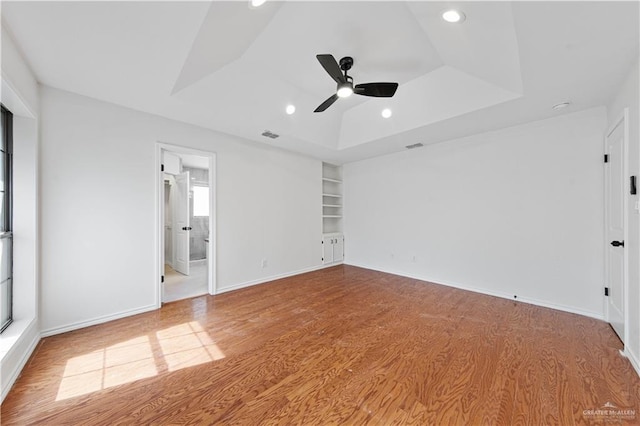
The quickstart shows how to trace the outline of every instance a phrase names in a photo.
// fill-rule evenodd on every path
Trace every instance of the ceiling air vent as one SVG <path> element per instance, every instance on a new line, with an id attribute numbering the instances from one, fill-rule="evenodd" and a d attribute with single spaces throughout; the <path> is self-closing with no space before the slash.
<path id="1" fill-rule="evenodd" d="M 262 136 L 268 137 L 272 139 L 275 139 L 279 137 L 280 135 L 274 133 L 268 130 L 265 130 L 262 134 Z"/>
<path id="2" fill-rule="evenodd" d="M 412 149 L 422 147 L 424 146 L 423 143 L 414 143 L 416 144 L 408 145 L 405 147 L 408 149 Z"/>

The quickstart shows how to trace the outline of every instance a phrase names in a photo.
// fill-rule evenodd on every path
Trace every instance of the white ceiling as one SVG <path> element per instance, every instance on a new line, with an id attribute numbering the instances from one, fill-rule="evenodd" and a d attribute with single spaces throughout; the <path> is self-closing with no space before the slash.
<path id="1" fill-rule="evenodd" d="M 249 7 L 248 1 L 220 2 L 2 2 L 2 18 L 42 84 L 310 155 L 330 162 L 343 163 L 396 151 L 418 142 L 429 144 L 604 104 L 617 89 L 639 52 L 639 2 L 498 2 L 304 1 L 268 2 L 260 8 Z M 356 84 L 375 81 L 395 81 L 401 84 L 391 99 L 356 96 L 340 100 L 323 113 L 313 113 L 314 108 L 335 92 L 335 84 L 314 57 L 319 53 L 354 57 L 355 63 L 350 73 Z M 453 5 L 467 15 L 462 24 L 448 24 L 441 19 L 440 13 Z M 572 106 L 560 112 L 550 107 L 567 99 Z M 260 135 L 267 129 L 281 136 L 273 141 Z M 384 120 L 379 112 L 387 107 L 393 110 L 393 117 Z M 295 115 L 285 115 L 285 106 L 290 103 L 297 107 Z"/>

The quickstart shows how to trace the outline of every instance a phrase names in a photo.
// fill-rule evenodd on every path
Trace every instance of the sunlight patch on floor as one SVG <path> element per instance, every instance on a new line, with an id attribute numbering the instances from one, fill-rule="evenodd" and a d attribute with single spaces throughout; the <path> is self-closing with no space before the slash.
<path id="1" fill-rule="evenodd" d="M 198 322 L 194 321 L 192 322 L 183 324 L 159 331 L 156 334 L 161 347 L 168 370 L 172 371 L 224 358 L 224 354 L 217 346 L 207 333 L 204 331 Z"/>
<path id="2" fill-rule="evenodd" d="M 57 395 L 56 400 L 62 400 L 93 392 L 114 386 L 157 375 L 153 353 L 148 337 L 142 336 L 106 348 L 72 358 L 67 361 Z"/>
<path id="3" fill-rule="evenodd" d="M 138 337 L 88 353 L 71 358 L 67 361 L 56 399 L 58 401 L 79 396 L 142 379 L 155 376 L 164 371 L 171 372 L 224 358 L 224 354 L 196 320 L 158 331 L 154 335 Z M 154 352 L 153 344 L 160 348 Z"/>

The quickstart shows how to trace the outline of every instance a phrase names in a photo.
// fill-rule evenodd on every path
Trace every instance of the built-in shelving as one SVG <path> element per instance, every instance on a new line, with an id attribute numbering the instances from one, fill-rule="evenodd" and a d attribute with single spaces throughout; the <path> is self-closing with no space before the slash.
<path id="1" fill-rule="evenodd" d="M 322 164 L 322 206 L 323 234 L 328 234 L 341 233 L 342 229 L 343 187 L 342 172 L 341 167 L 326 163 Z"/>
<path id="2" fill-rule="evenodd" d="M 328 182 L 338 183 L 342 183 L 342 181 L 337 179 L 327 178 L 328 177 L 323 177 L 323 181 Z"/>

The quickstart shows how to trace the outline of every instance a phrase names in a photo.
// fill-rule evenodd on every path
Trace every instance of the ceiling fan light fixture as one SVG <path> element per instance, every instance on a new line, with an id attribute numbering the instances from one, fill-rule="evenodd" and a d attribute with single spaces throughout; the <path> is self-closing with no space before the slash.
<path id="1" fill-rule="evenodd" d="M 323 112 L 341 98 L 347 97 L 353 94 L 372 97 L 383 97 L 388 98 L 393 97 L 398 87 L 398 83 L 390 82 L 384 82 L 364 83 L 353 86 L 353 78 L 347 74 L 353 65 L 353 58 L 348 56 L 341 58 L 339 63 L 331 54 L 318 54 L 316 57 L 320 64 L 329 75 L 337 84 L 336 92 L 328 98 L 315 109 L 313 113 Z"/>
<path id="2" fill-rule="evenodd" d="M 288 115 L 291 115 L 295 113 L 296 109 L 296 107 L 294 105 L 290 104 L 286 106 L 286 110 L 285 110 Z"/>
<path id="3" fill-rule="evenodd" d="M 353 88 L 351 84 L 352 83 L 347 82 L 346 83 L 342 83 L 338 85 L 337 93 L 338 97 L 343 98 L 348 97 L 353 94 Z"/>
<path id="4" fill-rule="evenodd" d="M 458 10 L 454 9 L 451 9 L 444 11 L 441 15 L 443 19 L 447 22 L 452 23 L 460 23 L 464 21 L 466 17 L 464 13 Z"/>

